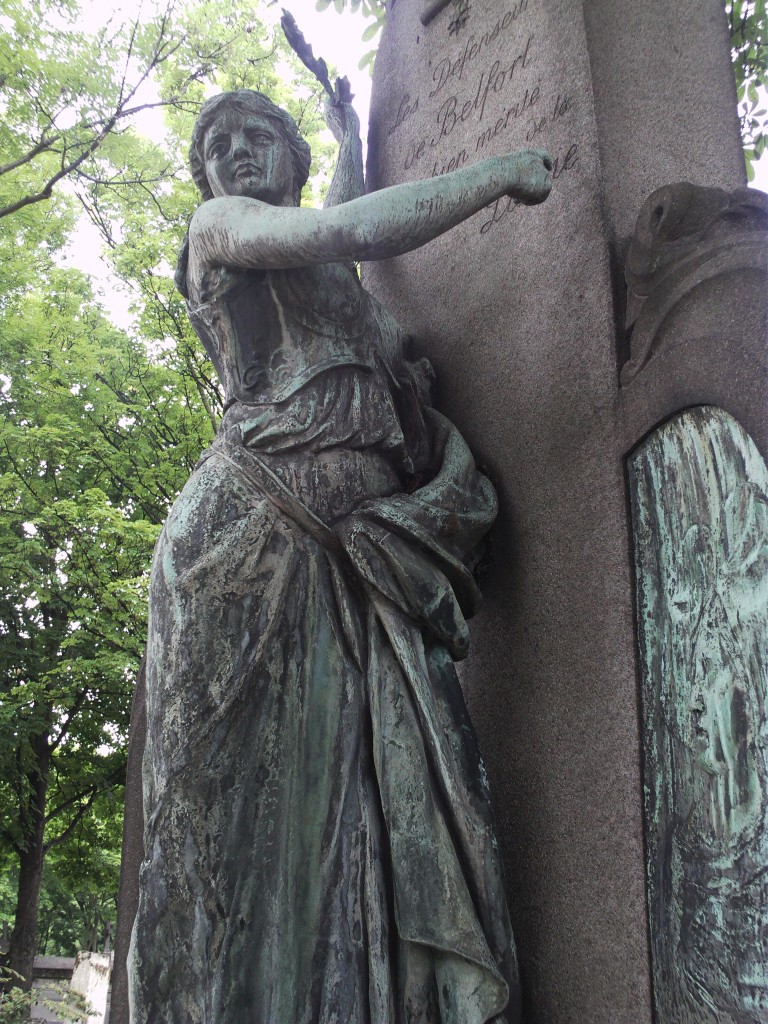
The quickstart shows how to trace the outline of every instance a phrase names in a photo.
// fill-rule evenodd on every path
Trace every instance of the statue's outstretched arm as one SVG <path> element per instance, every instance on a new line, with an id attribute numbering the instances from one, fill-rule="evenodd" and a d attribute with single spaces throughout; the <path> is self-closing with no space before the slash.
<path id="1" fill-rule="evenodd" d="M 205 202 L 194 215 L 190 227 L 190 258 L 201 266 L 284 268 L 347 260 L 379 260 L 405 253 L 426 243 L 506 194 L 528 205 L 544 201 L 551 190 L 551 160 L 543 150 L 530 149 L 487 160 L 438 177 L 393 186 L 323 210 L 273 206 L 245 197 L 218 197 Z"/>

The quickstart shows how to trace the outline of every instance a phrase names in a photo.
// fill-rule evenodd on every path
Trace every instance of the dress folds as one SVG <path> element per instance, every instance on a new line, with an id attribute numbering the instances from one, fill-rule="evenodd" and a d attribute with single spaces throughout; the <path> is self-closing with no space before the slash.
<path id="1" fill-rule="evenodd" d="M 230 403 L 218 437 L 178 497 L 156 547 L 151 588 L 147 673 L 149 726 L 144 768 L 146 851 L 130 956 L 132 1024 L 477 1024 L 519 1020 L 518 977 L 485 775 L 453 663 L 468 651 L 467 624 L 479 596 L 470 570 L 496 511 L 495 495 L 453 425 L 424 402 L 407 363 L 378 360 L 374 366 L 337 366 L 318 374 L 280 403 Z M 225 441 L 256 457 L 339 541 L 326 546 L 225 455 Z"/>

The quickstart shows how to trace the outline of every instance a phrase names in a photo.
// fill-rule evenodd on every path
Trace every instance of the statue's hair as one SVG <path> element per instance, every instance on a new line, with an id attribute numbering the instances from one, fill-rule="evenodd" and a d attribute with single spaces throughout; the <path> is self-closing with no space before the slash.
<path id="1" fill-rule="evenodd" d="M 206 133 L 220 116 L 231 109 L 246 114 L 256 114 L 272 122 L 290 149 L 293 171 L 293 197 L 295 205 L 299 204 L 301 191 L 308 178 L 311 156 L 310 148 L 300 134 L 293 118 L 263 94 L 253 90 L 243 89 L 220 94 L 203 103 L 193 130 L 189 159 L 192 176 L 204 200 L 212 198 L 213 194 L 205 172 L 204 143 Z"/>

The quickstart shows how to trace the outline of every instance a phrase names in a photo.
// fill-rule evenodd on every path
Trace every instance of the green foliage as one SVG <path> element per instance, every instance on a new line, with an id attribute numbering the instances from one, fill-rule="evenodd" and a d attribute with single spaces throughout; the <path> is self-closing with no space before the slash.
<path id="1" fill-rule="evenodd" d="M 68 843 L 52 848 L 46 858 L 38 914 L 38 951 L 43 955 L 71 954 L 80 950 L 101 950 L 112 940 L 116 918 L 116 897 L 119 880 L 123 805 L 120 788 L 101 793 L 87 815 L 83 817 Z M 9 883 L 7 896 L 0 885 L 0 919 L 6 916 L 12 921 L 15 901 L 15 889 Z M 15 880 L 15 874 L 9 877 L 9 881 Z"/>
<path id="2" fill-rule="evenodd" d="M 52 871 L 40 914 L 59 918 L 79 900 L 82 919 L 94 916 L 93 889 L 107 882 L 108 917 L 114 918 L 120 807 L 132 686 L 143 648 L 148 567 L 154 541 L 168 507 L 212 432 L 210 420 L 198 401 L 190 408 L 176 368 L 149 359 L 145 345 L 114 328 L 94 299 L 88 281 L 76 271 L 57 267 L 39 240 L 39 285 L 6 290 L 0 313 L 0 763 L 0 846 L 10 873 L 15 858 L 29 852 L 33 836 L 31 803 L 36 781 L 45 773 L 47 783 L 45 849 Z M 51 924 L 42 935 L 53 952 L 75 952 L 68 939 L 82 939 L 84 928 Z M 93 879 L 90 894 L 74 883 L 87 860 L 89 866 L 82 878 Z M 112 857 L 99 857 L 101 843 L 108 844 Z"/>
<path id="3" fill-rule="evenodd" d="M 187 125 L 210 88 L 260 88 L 278 100 L 288 90 L 278 71 L 280 60 L 291 60 L 284 39 L 257 20 L 253 3 L 228 4 L 214 0 L 184 4 L 169 3 L 167 9 L 139 23 L 109 23 L 94 35 L 81 31 L 78 0 L 7 0 L 0 23 L 0 78 L 4 99 L 0 114 L 0 219 L 48 199 L 66 178 L 87 194 L 134 185 L 151 191 L 179 173 L 179 164 L 163 147 L 149 146 L 139 138 L 142 121 L 153 107 L 178 112 L 179 118 L 170 117 L 171 125 Z M 298 121 L 313 120 L 315 83 L 295 67 L 299 88 L 295 105 Z"/>
<path id="4" fill-rule="evenodd" d="M 338 15 L 347 12 L 351 14 L 361 13 L 365 17 L 372 20 L 364 30 L 361 37 L 364 42 L 373 41 L 380 33 L 383 27 L 386 16 L 386 0 L 316 0 L 316 9 L 321 12 L 332 7 Z M 363 54 L 358 66 L 361 70 L 367 67 L 372 74 L 376 51 L 375 47 Z"/>
<path id="5" fill-rule="evenodd" d="M 185 227 L 199 200 L 186 166 L 191 127 L 202 100 L 214 90 L 246 87 L 261 89 L 290 110 L 315 153 L 307 199 L 316 202 L 336 147 L 318 138 L 323 125 L 319 84 L 295 59 L 282 36 L 257 20 L 253 5 L 210 0 L 182 5 L 139 26 L 109 26 L 93 37 L 79 30 L 77 0 L 10 0 L 0 24 L 0 71 L 5 103 L 0 113 L 0 225 L 0 822 L 0 921 L 9 924 L 31 908 L 16 905 L 15 879 L 35 855 L 36 791 L 45 793 L 44 864 L 38 910 L 38 950 L 54 955 L 101 945 L 115 915 L 127 732 L 132 690 L 145 640 L 148 574 L 152 548 L 166 512 L 216 428 L 222 407 L 219 385 L 171 281 Z M 131 289 L 134 326 L 129 334 L 113 326 L 85 276 L 64 265 L 63 253 L 76 223 L 77 201 L 100 231 L 115 273 Z M 160 146 L 140 134 L 147 108 L 160 105 L 165 113 L 166 137 Z"/>
<path id="6" fill-rule="evenodd" d="M 0 1024 L 28 1024 L 30 1017 L 30 1012 L 35 998 L 33 993 L 23 989 L 12 983 L 21 980 L 16 973 L 0 967 L 0 1015 Z"/>
<path id="7" fill-rule="evenodd" d="M 169 39 L 167 19 L 159 18 L 147 27 L 107 26 L 94 37 L 78 29 L 79 9 L 74 0 L 7 0 L 0 29 L 0 79 L 3 85 L 3 109 L 0 118 L 0 148 L 5 162 L 0 168 L 0 217 L 13 214 L 24 207 L 48 199 L 62 179 L 73 176 L 98 177 L 101 172 L 99 155 L 107 140 L 125 127 L 126 117 L 148 105 L 137 98 L 153 68 L 160 66 L 171 54 L 174 43 Z M 107 59 L 93 59 L 96 52 Z"/>
<path id="8" fill-rule="evenodd" d="M 768 85 L 768 11 L 766 0 L 727 0 L 726 11 L 729 22 L 734 69 L 736 77 L 740 119 L 749 181 L 754 179 L 754 165 L 765 152 L 768 145 L 768 99 L 764 91 Z"/>

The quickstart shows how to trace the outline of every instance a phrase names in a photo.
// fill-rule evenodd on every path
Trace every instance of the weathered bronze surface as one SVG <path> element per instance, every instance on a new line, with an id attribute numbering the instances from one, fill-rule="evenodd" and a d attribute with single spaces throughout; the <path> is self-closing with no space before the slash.
<path id="1" fill-rule="evenodd" d="M 342 143 L 340 170 L 330 192 L 337 205 L 321 211 L 296 208 L 310 156 L 291 119 L 258 93 L 239 92 L 207 102 L 193 137 L 192 167 L 205 201 L 193 218 L 177 279 L 227 394 L 221 430 L 175 504 L 156 548 L 151 589 L 147 676 L 147 746 L 144 767 L 146 850 L 130 957 L 130 999 L 133 1024 L 428 1024 L 518 1020 L 518 978 L 484 771 L 452 662 L 468 652 L 467 623 L 479 600 L 472 570 L 496 509 L 496 497 L 455 428 L 429 402 L 431 371 L 426 361 L 410 362 L 396 321 L 361 287 L 349 261 L 384 257 L 422 244 L 502 195 L 538 203 L 550 191 L 549 160 L 540 150 L 491 159 L 441 178 L 363 195 L 355 116 L 347 104 L 330 111 Z"/>
<path id="2" fill-rule="evenodd" d="M 656 1010 L 659 1024 L 759 1024 L 768 1018 L 768 729 L 765 715 L 768 686 L 768 471 L 752 441 L 733 418 L 717 408 L 702 407 L 689 410 L 656 430 L 629 460 L 633 513 L 642 676 L 645 799 L 648 863 L 648 893 Z"/>

